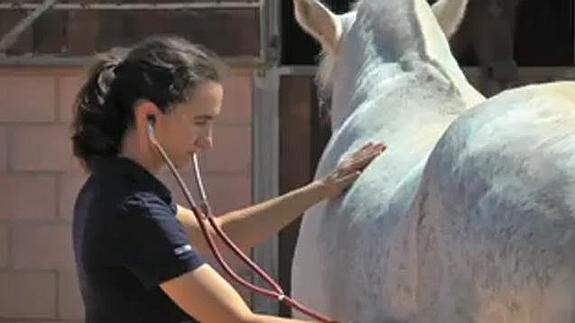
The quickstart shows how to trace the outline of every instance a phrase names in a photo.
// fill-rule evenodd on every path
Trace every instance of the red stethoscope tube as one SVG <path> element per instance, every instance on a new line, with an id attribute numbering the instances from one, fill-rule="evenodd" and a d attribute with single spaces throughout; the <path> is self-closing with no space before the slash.
<path id="1" fill-rule="evenodd" d="M 269 298 L 272 298 L 302 312 L 312 318 L 324 322 L 337 322 L 304 306 L 286 295 L 282 288 L 263 270 L 241 251 L 217 224 L 211 210 L 203 184 L 196 154 L 192 155 L 194 175 L 201 199 L 200 208 L 196 204 L 190 191 L 179 173 L 165 151 L 159 143 L 154 133 L 153 122 L 150 122 L 148 130 L 149 138 L 151 142 L 169 168 L 181 188 L 188 203 L 215 258 L 228 275 L 237 282 L 252 291 Z M 214 238 L 209 230 L 210 225 L 217 235 L 234 254 L 253 270 L 265 281 L 271 286 L 273 290 L 269 290 L 255 285 L 247 281 L 238 275 L 224 259 L 214 240 Z"/>

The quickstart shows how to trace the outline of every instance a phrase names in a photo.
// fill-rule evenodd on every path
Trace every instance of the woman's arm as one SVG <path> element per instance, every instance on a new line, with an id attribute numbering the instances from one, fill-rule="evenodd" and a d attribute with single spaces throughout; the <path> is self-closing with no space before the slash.
<path id="1" fill-rule="evenodd" d="M 341 164 L 334 172 L 325 178 L 314 182 L 275 198 L 246 208 L 221 215 L 216 220 L 219 225 L 239 247 L 245 249 L 253 247 L 266 240 L 275 234 L 282 228 L 301 215 L 305 210 L 324 199 L 337 197 L 359 177 L 362 170 L 366 168 L 371 162 L 385 150 L 385 146 L 368 144 L 346 161 Z M 201 231 L 192 211 L 182 206 L 178 206 L 178 218 L 185 226 L 195 247 L 203 254 L 209 253 L 207 244 L 204 240 Z"/>
<path id="2" fill-rule="evenodd" d="M 215 219 L 218 224 L 222 229 L 240 248 L 245 249 L 253 247 L 264 241 L 302 214 L 305 210 L 323 199 L 326 194 L 326 187 L 319 182 L 314 182 L 305 186 L 280 196 L 249 207 L 224 214 Z M 178 218 L 187 229 L 194 245 L 201 253 L 209 252 L 198 224 L 191 210 L 178 205 Z"/>
<path id="3" fill-rule="evenodd" d="M 208 265 L 204 265 L 191 272 L 163 283 L 159 287 L 181 308 L 189 315 L 202 322 L 209 323 L 226 323 L 230 322 L 245 323 L 296 323 L 305 321 L 253 314 L 241 297 L 226 280 Z"/>

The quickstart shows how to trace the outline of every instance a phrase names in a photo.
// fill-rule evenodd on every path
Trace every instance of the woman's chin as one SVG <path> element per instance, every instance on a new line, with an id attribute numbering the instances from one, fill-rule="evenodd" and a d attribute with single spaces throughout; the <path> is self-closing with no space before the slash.
<path id="1" fill-rule="evenodd" d="M 180 170 L 186 170 L 190 168 L 191 166 L 191 155 L 186 155 L 180 158 L 179 158 L 176 164 L 176 167 Z"/>

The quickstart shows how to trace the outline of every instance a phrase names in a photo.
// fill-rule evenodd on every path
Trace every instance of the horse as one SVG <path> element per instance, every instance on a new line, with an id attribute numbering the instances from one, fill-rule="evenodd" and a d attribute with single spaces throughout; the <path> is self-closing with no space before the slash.
<path id="1" fill-rule="evenodd" d="M 467 54 L 474 54 L 480 67 L 480 88 L 483 94 L 491 96 L 503 90 L 511 87 L 518 78 L 518 67 L 514 57 L 515 33 L 518 12 L 523 0 L 469 0 L 465 16 L 457 32 L 450 41 L 452 49 L 455 55 L 465 61 Z"/>
<path id="2" fill-rule="evenodd" d="M 292 295 L 304 303 L 341 321 L 405 323 L 570 322 L 575 319 L 575 274 L 574 269 L 575 225 L 573 218 L 575 179 L 575 83 L 559 82 L 507 90 L 487 100 L 469 84 L 449 49 L 448 38 L 456 32 L 466 9 L 467 0 L 442 0 L 431 6 L 424 0 L 360 0 L 350 12 L 337 16 L 316 0 L 293 0 L 296 18 L 301 27 L 319 41 L 325 53 L 318 75 L 319 84 L 332 95 L 330 112 L 332 135 L 320 159 L 315 177 L 321 179 L 366 142 L 386 142 L 388 149 L 367 167 L 357 181 L 341 198 L 321 203 L 309 209 L 303 217 L 292 266 Z"/>

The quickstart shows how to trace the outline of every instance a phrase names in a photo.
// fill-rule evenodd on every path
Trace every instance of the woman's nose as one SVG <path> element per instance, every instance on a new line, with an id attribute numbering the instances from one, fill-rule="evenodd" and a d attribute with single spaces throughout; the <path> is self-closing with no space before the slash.
<path id="1" fill-rule="evenodd" d="M 213 143 L 212 136 L 203 136 L 199 137 L 196 143 L 196 146 L 201 149 L 203 150 L 210 149 L 213 147 Z"/>

